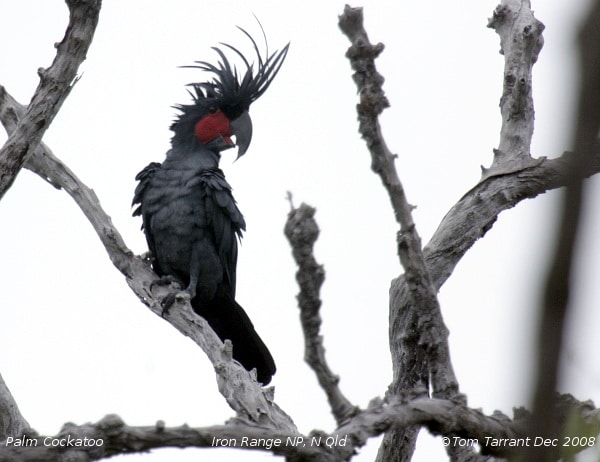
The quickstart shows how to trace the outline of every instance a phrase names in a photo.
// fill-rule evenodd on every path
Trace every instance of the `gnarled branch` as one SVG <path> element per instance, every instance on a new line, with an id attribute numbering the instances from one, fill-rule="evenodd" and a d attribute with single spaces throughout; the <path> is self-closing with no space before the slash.
<path id="1" fill-rule="evenodd" d="M 314 371 L 320 385 L 326 393 L 333 415 L 339 426 L 360 411 L 344 396 L 339 387 L 339 377 L 332 372 L 325 358 L 325 350 L 320 332 L 321 321 L 320 312 L 321 303 L 319 292 L 325 277 L 325 272 L 322 266 L 317 263 L 313 253 L 313 247 L 319 235 L 319 229 L 314 216 L 316 209 L 303 203 L 297 208 L 292 207 L 285 225 L 284 232 L 290 243 L 294 258 L 299 268 L 296 275 L 297 280 L 300 287 L 300 292 L 297 297 L 300 310 L 300 317 L 305 343 L 305 360 Z"/>
<path id="2" fill-rule="evenodd" d="M 427 393 L 430 381 L 434 396 L 442 398 L 456 397 L 460 391 L 452 366 L 447 339 L 449 334 L 442 317 L 436 291 L 424 259 L 421 243 L 406 195 L 395 166 L 395 157 L 385 143 L 378 119 L 382 111 L 389 105 L 382 88 L 384 79 L 376 70 L 374 60 L 384 48 L 382 44 L 372 45 L 364 28 L 362 8 L 352 8 L 347 5 L 339 19 L 339 26 L 352 43 L 346 54 L 354 71 L 353 78 L 358 87 L 360 102 L 357 106 L 360 133 L 365 140 L 372 159 L 372 169 L 381 179 L 390 199 L 396 220 L 401 225 L 397 236 L 398 252 L 408 285 L 407 298 L 399 310 L 390 309 L 390 346 L 393 352 L 392 357 L 394 380 L 389 390 L 392 395 L 403 396 Z M 387 454 L 391 451 L 399 451 L 412 455 L 417 432 L 409 428 L 386 436 L 379 456 L 380 460 L 391 460 Z M 395 353 L 397 348 L 403 351 L 399 354 Z M 404 446 L 406 451 L 400 450 Z"/>
<path id="3" fill-rule="evenodd" d="M 22 415 L 11 393 L 0 374 L 0 441 L 10 435 L 17 435 L 22 433 L 29 428 L 29 424 Z"/>
<path id="4" fill-rule="evenodd" d="M 336 462 L 350 460 L 358 447 L 362 446 L 370 438 L 396 427 L 424 426 L 434 434 L 446 436 L 443 443 L 449 447 L 464 445 L 467 437 L 472 444 L 477 442 L 483 454 L 506 458 L 515 454 L 515 448 L 497 442 L 508 439 L 525 439 L 529 415 L 519 411 L 513 420 L 498 412 L 490 416 L 452 400 L 422 398 L 406 403 L 395 400 L 385 403 L 376 399 L 364 410 L 356 414 L 346 423 L 330 433 L 313 431 L 309 436 L 274 428 L 260 427 L 234 420 L 222 425 L 194 428 L 188 426 L 168 427 L 161 420 L 152 426 L 135 427 L 126 425 L 118 415 L 108 415 L 98 422 L 80 425 L 66 424 L 57 435 L 47 437 L 29 433 L 0 444 L 0 460 L 7 462 L 44 462 L 63 461 L 70 457 L 80 457 L 85 454 L 88 460 L 98 460 L 119 454 L 146 452 L 153 449 L 172 447 L 220 448 L 224 447 L 263 451 L 282 456 L 291 461 L 308 461 Z M 577 402 L 568 394 L 557 399 L 561 423 L 574 411 L 585 424 L 598 425 L 600 412 L 588 403 Z M 51 445 L 54 440 L 71 441 L 71 445 Z"/>
<path id="5" fill-rule="evenodd" d="M 64 189 L 74 200 L 91 223 L 103 244 L 112 262 L 125 277 L 131 289 L 155 314 L 162 316 L 163 310 L 160 302 L 172 289 L 155 283 L 157 279 L 148 262 L 137 256 L 128 248 L 107 213 L 103 210 L 95 193 L 86 185 L 42 143 L 34 151 L 26 166 L 56 187 Z M 295 427 L 289 417 L 272 402 L 271 392 L 263 389 L 242 366 L 232 360 L 231 355 L 206 321 L 193 313 L 188 301 L 180 300 L 177 305 L 181 309 L 173 309 L 164 317 L 184 335 L 191 338 L 207 354 L 217 371 L 219 389 L 239 418 L 264 425 L 269 425 L 290 431 L 295 431 Z M 24 107 L 16 102 L 4 89 L 0 87 L 0 119 L 8 131 L 18 129 L 14 122 L 23 114 Z"/>
<path id="6" fill-rule="evenodd" d="M 23 166 L 41 140 L 46 130 L 54 118 L 70 91 L 80 65 L 84 61 L 98 22 L 101 0 L 68 1 L 69 13 L 69 24 L 64 38 L 57 46 L 57 54 L 51 66 L 47 69 L 39 69 L 40 82 L 27 109 L 20 118 L 11 118 L 16 126 L 0 151 L 0 200 L 11 186 Z M 21 415 L 4 381 L 0 379 L 0 418 L 2 422 L 0 437 L 6 436 L 12 432 L 25 430 L 27 423 Z M 0 86 L 0 97 L 4 92 Z"/>
<path id="7" fill-rule="evenodd" d="M 101 0 L 72 0 L 67 2 L 70 13 L 69 22 L 65 36 L 61 42 L 57 44 L 57 54 L 51 66 L 47 69 L 39 69 L 40 82 L 26 111 L 19 120 L 17 129 L 13 131 L 0 151 L 0 199 L 13 183 L 19 172 L 33 151 L 39 144 L 45 132 L 58 112 L 62 104 L 68 95 L 76 79 L 79 66 L 84 60 L 93 38 L 98 21 L 101 4 Z"/>
<path id="8" fill-rule="evenodd" d="M 363 25 L 362 9 L 346 7 L 339 19 L 339 26 L 353 44 L 346 53 L 355 72 L 353 77 L 357 85 L 360 97 L 360 102 L 357 107 L 359 122 L 359 130 L 365 140 L 372 159 L 372 169 L 379 175 L 390 198 L 396 219 L 400 226 L 398 237 L 398 253 L 410 286 L 411 305 L 418 308 L 418 314 L 422 335 L 420 344 L 424 346 L 427 368 L 421 372 L 422 383 L 427 384 L 430 378 L 433 389 L 437 396 L 450 397 L 458 392 L 458 385 L 452 368 L 447 341 L 448 331 L 443 322 L 435 288 L 432 283 L 425 264 L 420 240 L 404 190 L 395 167 L 395 157 L 388 149 L 382 134 L 378 119 L 379 115 L 388 104 L 382 88 L 383 77 L 376 72 L 374 60 L 383 49 L 383 44 L 371 45 Z"/>
<path id="9" fill-rule="evenodd" d="M 88 30 L 94 22 L 86 15 L 97 14 L 100 7 L 100 1 L 68 1 L 69 6 L 72 10 L 71 20 L 65 39 L 58 47 L 57 59 L 51 68 L 43 72 L 42 81 L 36 94 L 41 93 L 50 99 L 42 101 L 42 108 L 36 108 L 39 99 L 36 95 L 28 108 L 19 103 L 0 85 L 0 119 L 10 137 L 1 153 L 6 153 L 7 161 L 16 166 L 17 170 L 0 162 L 0 170 L 9 182 L 7 188 L 12 183 L 21 163 L 57 188 L 65 190 L 74 200 L 92 225 L 114 265 L 125 277 L 130 287 L 143 303 L 159 316 L 164 313 L 160 302 L 172 289 L 156 284 L 157 279 L 148 262 L 137 256 L 128 248 L 109 216 L 102 208 L 93 190 L 86 185 L 40 141 L 43 134 L 68 92 L 76 70 L 72 68 L 74 60 L 63 63 L 70 52 L 82 60 L 87 49 L 81 41 L 82 34 L 91 42 L 92 35 Z M 193 313 L 188 300 L 179 300 L 177 306 L 181 309 L 173 309 L 164 317 L 184 335 L 189 337 L 203 349 L 215 367 L 219 389 L 229 404 L 236 412 L 239 419 L 292 432 L 296 431 L 293 421 L 273 402 L 272 389 L 263 389 L 249 373 L 231 357 L 231 348 L 225 347 L 206 321 Z M 36 118 L 42 118 L 36 133 L 32 132 L 32 125 L 36 124 Z M 56 76 L 59 71 L 63 73 L 63 81 Z M 54 86 L 62 85 L 62 93 Z M 23 152 L 21 147 L 26 146 L 27 153 Z"/>
<path id="10" fill-rule="evenodd" d="M 534 107 L 532 93 L 532 70 L 543 45 L 543 35 L 544 25 L 534 17 L 529 0 L 504 0 L 498 5 L 488 23 L 488 27 L 493 28 L 499 34 L 501 45 L 500 52 L 505 58 L 503 92 L 500 103 L 502 118 L 499 147 L 495 149 L 492 166 L 488 169 L 482 167 L 482 179 L 521 170 L 540 162 L 531 156 L 530 149 L 534 126 Z"/>

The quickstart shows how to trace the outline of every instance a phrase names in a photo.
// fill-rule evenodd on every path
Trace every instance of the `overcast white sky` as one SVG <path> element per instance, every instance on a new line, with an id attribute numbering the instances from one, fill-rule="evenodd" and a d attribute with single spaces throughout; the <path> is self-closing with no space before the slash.
<path id="1" fill-rule="evenodd" d="M 345 2 L 199 1 L 105 1 L 94 43 L 81 70 L 83 75 L 43 140 L 94 190 L 131 248 L 139 254 L 146 250 L 139 219 L 130 217 L 135 174 L 150 161 L 162 161 L 169 145 L 172 105 L 189 101 L 184 85 L 205 76 L 179 66 L 216 58 L 210 47 L 223 40 L 249 50 L 236 24 L 261 37 L 252 12 L 263 22 L 272 50 L 293 42 L 286 63 L 269 91 L 251 107 L 255 135 L 248 154 L 236 163 L 225 153 L 222 165 L 249 226 L 239 255 L 237 296 L 277 360 L 276 400 L 304 432 L 335 429 L 324 395 L 303 360 L 303 346 L 296 305 L 295 267 L 282 230 L 288 210 L 286 191 L 316 207 L 321 236 L 315 252 L 328 273 L 323 290 L 323 334 L 331 367 L 341 376 L 341 389 L 360 407 L 384 393 L 392 377 L 386 331 L 389 281 L 402 272 L 395 254 L 396 224 L 379 180 L 369 171 L 370 158 L 356 131 L 356 91 L 345 55 L 348 43 L 336 25 Z M 118 413 L 130 425 L 149 425 L 162 418 L 169 425 L 207 426 L 224 422 L 233 415 L 218 392 L 211 365 L 195 345 L 140 304 L 110 262 L 91 227 L 69 197 L 24 170 L 0 205 L 0 254 L 2 258 L 2 317 L 0 323 L 0 371 L 31 425 L 42 433 L 55 434 L 64 422 L 96 421 L 108 413 Z M 399 154 L 398 165 L 424 244 L 428 241 L 444 214 L 479 179 L 480 165 L 489 165 L 499 137 L 503 61 L 496 33 L 485 27 L 497 1 L 409 2 L 363 0 L 370 39 L 387 45 L 378 63 L 392 107 L 382 116 L 383 129 L 390 148 Z M 468 252 L 440 293 L 456 374 L 471 406 L 510 413 L 513 406 L 528 405 L 536 304 L 552 235 L 556 193 L 551 193 L 503 213 L 493 229 Z M 534 71 L 536 126 L 533 155 L 556 157 L 569 147 L 574 79 L 573 31 L 587 0 L 533 2 L 536 15 L 546 26 L 544 48 Z M 0 0 L 0 83 L 25 104 L 38 84 L 36 69 L 50 64 L 67 22 L 67 8 L 61 0 Z M 600 224 L 597 206 L 589 205 L 575 293 L 576 311 L 566 349 L 567 364 L 562 389 L 581 399 L 600 399 L 598 283 L 600 248 L 594 232 Z M 441 444 L 422 431 L 415 461 L 444 460 Z M 147 461 L 197 460 L 198 450 L 173 450 L 142 456 Z M 216 461 L 239 460 L 240 453 L 214 450 L 205 456 Z M 372 441 L 355 460 L 372 460 L 379 442 Z M 273 460 L 269 453 L 244 454 L 245 460 Z"/>

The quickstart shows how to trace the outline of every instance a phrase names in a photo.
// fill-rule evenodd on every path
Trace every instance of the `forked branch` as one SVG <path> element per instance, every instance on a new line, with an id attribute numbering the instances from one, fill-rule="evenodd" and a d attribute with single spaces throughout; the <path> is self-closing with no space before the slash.
<path id="1" fill-rule="evenodd" d="M 391 201 L 395 216 L 400 228 L 397 237 L 398 253 L 410 287 L 411 306 L 418 308 L 422 345 L 425 353 L 424 358 L 427 363 L 427 370 L 423 372 L 423 383 L 427 383 L 429 376 L 436 397 L 449 397 L 458 393 L 458 384 L 453 372 L 447 340 L 448 331 L 444 324 L 437 298 L 437 292 L 432 282 L 425 263 L 419 235 L 412 217 L 412 208 L 408 201 L 395 166 L 395 157 L 387 146 L 382 133 L 378 118 L 388 104 L 382 88 L 383 78 L 376 70 L 375 59 L 384 48 L 382 44 L 372 45 L 364 28 L 362 8 L 352 8 L 347 5 L 339 19 L 339 26 L 352 43 L 346 54 L 355 73 L 353 78 L 358 87 L 360 102 L 357 106 L 359 125 L 359 131 L 364 139 L 371 155 L 373 171 L 379 175 Z"/>
<path id="2" fill-rule="evenodd" d="M 161 302 L 172 288 L 155 284 L 157 277 L 148 262 L 137 256 L 129 249 L 91 188 L 86 185 L 40 141 L 43 134 L 70 89 L 76 70 L 73 66 L 73 58 L 69 58 L 74 52 L 81 61 L 87 49 L 81 42 L 82 30 L 87 31 L 86 38 L 91 41 L 92 35 L 88 29 L 95 23 L 87 16 L 98 13 L 101 1 L 68 1 L 69 6 L 72 10 L 71 20 L 65 39 L 58 47 L 57 58 L 51 68 L 43 72 L 40 86 L 30 105 L 26 107 L 20 104 L 0 85 L 0 119 L 10 137 L 1 152 L 9 164 L 3 164 L 0 157 L 0 186 L 5 179 L 8 188 L 23 164 L 55 187 L 66 191 L 78 205 L 94 228 L 114 265 L 125 277 L 130 287 L 143 303 L 159 316 L 163 314 Z M 215 367 L 219 389 L 229 404 L 236 412 L 239 419 L 292 432 L 296 431 L 293 421 L 272 401 L 272 391 L 263 389 L 244 368 L 231 358 L 231 348 L 225 347 L 205 320 L 193 314 L 188 301 L 183 300 L 177 305 L 182 309 L 173 309 L 164 317 L 184 335 L 189 337 L 203 349 Z M 56 75 L 64 71 L 62 80 Z M 41 102 L 38 93 L 45 95 Z"/>
<path id="3" fill-rule="evenodd" d="M 44 134 L 58 112 L 76 80 L 78 68 L 85 58 L 93 38 L 98 21 L 101 4 L 101 0 L 72 0 L 67 2 L 70 14 L 69 21 L 65 36 L 61 42 L 57 44 L 57 54 L 51 66 L 47 69 L 39 69 L 40 82 L 26 111 L 19 120 L 17 129 L 13 131 L 0 151 L 0 197 L 1 199 L 13 183 L 16 177 L 33 151 L 41 141 Z"/>

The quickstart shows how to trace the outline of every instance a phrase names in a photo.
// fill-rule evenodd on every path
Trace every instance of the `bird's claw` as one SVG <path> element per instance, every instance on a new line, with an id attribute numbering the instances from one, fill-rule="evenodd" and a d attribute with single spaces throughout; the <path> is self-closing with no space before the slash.
<path id="1" fill-rule="evenodd" d="M 150 291 L 152 291 L 155 286 L 167 286 L 172 284 L 176 284 L 179 285 L 179 281 L 172 276 L 170 275 L 164 275 L 159 278 L 154 280 L 150 283 Z"/>
<path id="2" fill-rule="evenodd" d="M 190 293 L 186 290 L 182 291 L 175 291 L 170 293 L 165 297 L 161 303 L 163 309 L 161 314 L 163 318 L 170 313 L 169 312 L 175 301 L 190 301 L 192 297 Z"/>

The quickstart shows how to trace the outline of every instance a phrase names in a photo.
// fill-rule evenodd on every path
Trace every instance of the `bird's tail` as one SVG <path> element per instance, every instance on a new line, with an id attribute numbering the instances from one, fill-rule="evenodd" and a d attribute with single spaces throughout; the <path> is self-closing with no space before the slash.
<path id="1" fill-rule="evenodd" d="M 194 311 L 205 319 L 222 341 L 229 339 L 233 345 L 233 358 L 243 365 L 245 369 L 249 370 L 256 368 L 258 381 L 265 385 L 269 383 L 276 370 L 274 359 L 266 346 L 257 333 L 250 319 L 244 310 L 230 295 L 217 295 L 212 301 L 201 301 L 199 297 L 194 298 L 191 303 Z"/>

